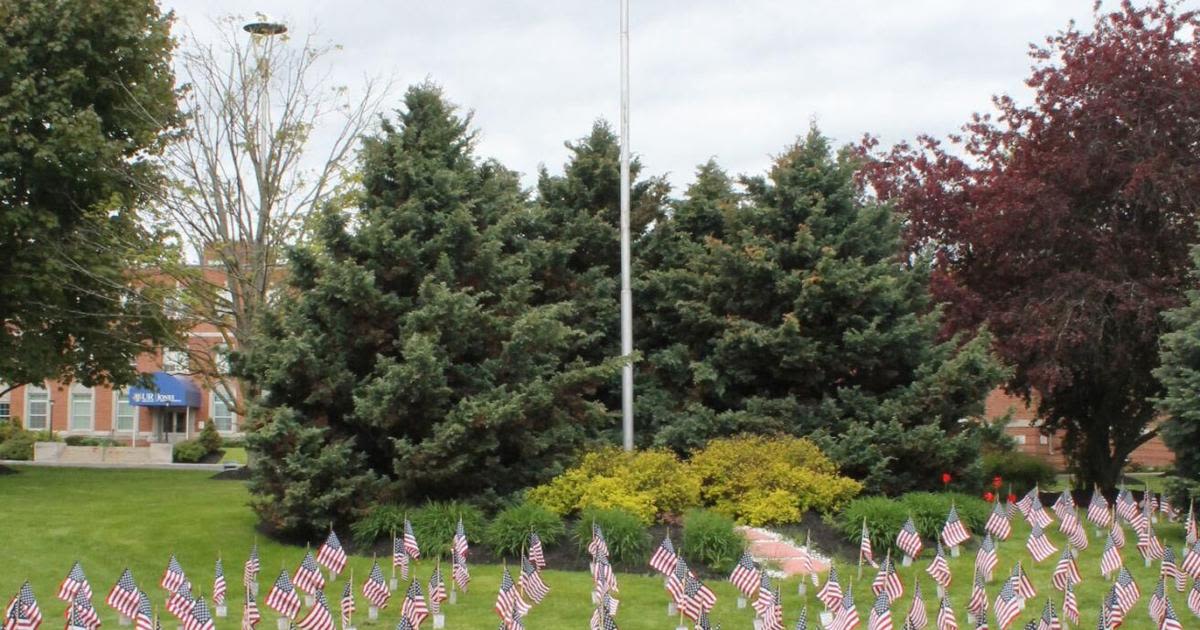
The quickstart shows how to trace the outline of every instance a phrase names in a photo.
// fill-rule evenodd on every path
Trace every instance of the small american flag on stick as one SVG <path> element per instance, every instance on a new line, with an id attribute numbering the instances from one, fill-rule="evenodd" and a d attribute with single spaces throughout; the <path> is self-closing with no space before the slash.
<path id="1" fill-rule="evenodd" d="M 368 578 L 363 584 L 362 588 L 364 596 L 372 605 L 379 609 L 385 608 L 390 598 L 390 591 L 377 561 L 374 561 L 371 571 Z"/>
<path id="2" fill-rule="evenodd" d="M 125 568 L 118 580 L 114 585 L 106 598 L 106 604 L 119 612 L 123 616 L 131 619 L 136 616 L 139 602 L 139 591 L 129 569 Z"/>
<path id="3" fill-rule="evenodd" d="M 827 610 L 836 610 L 840 604 L 843 596 L 836 567 L 831 564 L 826 581 L 824 585 L 817 594 L 817 598 L 824 604 Z"/>
<path id="4" fill-rule="evenodd" d="M 743 551 L 742 555 L 738 562 L 734 567 L 729 577 L 729 581 L 744 595 L 748 597 L 752 596 L 758 586 L 759 578 L 759 569 L 747 551 Z"/>
<path id="5" fill-rule="evenodd" d="M 977 553 L 975 563 L 975 571 L 983 576 L 985 582 L 991 580 L 998 563 L 998 558 L 995 545 L 990 534 L 985 536 Z"/>
<path id="6" fill-rule="evenodd" d="M 334 621 L 332 613 L 328 605 L 327 598 L 322 590 L 317 590 L 313 595 L 314 601 L 306 615 L 298 622 L 296 627 L 300 630 L 334 630 Z"/>
<path id="7" fill-rule="evenodd" d="M 1060 591 L 1065 591 L 1068 584 L 1081 582 L 1081 577 L 1075 559 L 1071 551 L 1070 547 L 1063 550 L 1058 563 L 1052 575 L 1052 584 L 1054 588 Z"/>
<path id="8" fill-rule="evenodd" d="M 1036 562 L 1042 562 L 1058 551 L 1046 535 L 1042 527 L 1034 524 L 1029 538 L 1026 543 L 1026 547 L 1035 561 Z"/>
<path id="9" fill-rule="evenodd" d="M 154 630 L 155 619 L 154 618 L 154 612 L 149 597 L 144 591 L 138 590 L 138 603 L 134 615 L 131 616 L 135 630 Z"/>
<path id="10" fill-rule="evenodd" d="M 992 511 L 985 524 L 985 531 L 1002 541 L 1007 540 L 1011 533 L 1011 522 L 1008 513 L 1001 505 L 997 497 Z"/>
<path id="11" fill-rule="evenodd" d="M 315 559 L 311 551 L 307 551 L 296 571 L 295 576 L 293 581 L 296 588 L 310 595 L 314 595 L 317 591 L 322 590 L 325 586 L 325 580 Z"/>
<path id="12" fill-rule="evenodd" d="M 183 630 L 215 630 L 215 624 L 210 610 L 203 597 L 197 597 L 191 610 L 187 616 L 183 621 Z"/>
<path id="13" fill-rule="evenodd" d="M 440 568 L 440 560 L 438 564 L 434 569 L 430 577 L 428 586 L 430 607 L 432 612 L 436 614 L 440 611 L 440 604 L 448 599 L 448 596 Z"/>
<path id="14" fill-rule="evenodd" d="M 82 591 L 89 600 L 92 596 L 92 591 L 89 583 L 83 571 L 80 563 L 76 560 L 73 564 L 67 575 L 60 584 L 57 595 L 60 600 L 70 603 L 74 602 L 78 593 Z"/>
<path id="15" fill-rule="evenodd" d="M 173 594 L 182 585 L 187 581 L 186 577 L 182 568 L 174 554 L 171 554 L 166 568 L 160 582 L 160 586 Z"/>
<path id="16" fill-rule="evenodd" d="M 404 536 L 403 541 L 405 552 L 413 559 L 420 559 L 420 549 L 410 521 L 406 517 L 404 524 Z"/>
<path id="17" fill-rule="evenodd" d="M 520 576 L 518 578 L 518 585 L 524 595 L 534 604 L 540 604 L 549 592 L 549 588 L 543 580 L 536 566 L 528 558 L 522 558 L 522 567 Z"/>
<path id="18" fill-rule="evenodd" d="M 225 601 L 227 586 L 221 559 L 218 558 L 215 565 L 212 598 L 214 605 L 219 606 L 223 605 Z"/>
<path id="19" fill-rule="evenodd" d="M 243 577 L 243 587 L 250 588 L 257 581 L 257 577 L 261 567 L 260 560 L 256 542 L 252 547 L 248 558 L 244 564 Z"/>
<path id="20" fill-rule="evenodd" d="M 243 610 L 241 625 L 241 630 L 253 630 L 261 620 L 261 614 L 258 608 L 253 592 L 247 589 Z"/>
<path id="21" fill-rule="evenodd" d="M 266 605 L 290 620 L 294 620 L 301 607 L 300 599 L 286 570 L 282 568 L 265 601 Z"/>
<path id="22" fill-rule="evenodd" d="M 1109 503 L 1100 491 L 1097 485 L 1088 504 L 1087 517 L 1090 522 L 1098 528 L 1107 528 L 1111 526 L 1112 516 Z"/>
<path id="23" fill-rule="evenodd" d="M 349 626 L 352 622 L 352 616 L 356 609 L 352 586 L 353 576 L 351 576 L 345 584 L 340 601 L 340 610 L 341 624 L 343 629 Z"/>
<path id="24" fill-rule="evenodd" d="M 531 532 L 529 536 L 529 546 L 528 555 L 530 562 L 539 569 L 545 569 L 546 565 L 543 546 L 539 536 L 536 532 Z"/>
<path id="25" fill-rule="evenodd" d="M 997 625 L 1000 630 L 1007 630 L 1016 619 L 1020 612 L 1020 601 L 1014 589 L 1012 582 L 1005 582 L 995 602 L 994 608 Z"/>
<path id="26" fill-rule="evenodd" d="M 409 620 L 412 624 L 414 628 L 419 628 L 421 624 L 429 615 L 429 610 L 425 600 L 419 580 L 415 579 L 409 584 L 401 610 L 401 616 Z"/>
<path id="27" fill-rule="evenodd" d="M 910 558 L 916 559 L 924 547 L 920 536 L 911 515 L 901 528 L 897 536 L 896 541 L 897 546 Z"/>
<path id="28" fill-rule="evenodd" d="M 651 567 L 665 575 L 669 574 L 673 570 L 676 560 L 676 552 L 669 536 L 666 536 L 655 551 L 651 558 L 649 563 Z"/>
<path id="29" fill-rule="evenodd" d="M 331 528 L 326 540 L 319 548 L 316 559 L 318 563 L 330 570 L 331 574 L 335 576 L 341 573 L 344 568 L 347 561 L 347 555 L 335 532 Z"/>
<path id="30" fill-rule="evenodd" d="M 943 549 L 939 541 L 936 550 L 936 554 L 926 571 L 936 583 L 944 588 L 949 588 L 952 578 L 949 565 Z"/>
<path id="31" fill-rule="evenodd" d="M 956 508 L 952 503 L 941 533 L 942 539 L 948 547 L 955 547 L 970 539 L 971 535 L 961 520 L 957 512 Z"/>

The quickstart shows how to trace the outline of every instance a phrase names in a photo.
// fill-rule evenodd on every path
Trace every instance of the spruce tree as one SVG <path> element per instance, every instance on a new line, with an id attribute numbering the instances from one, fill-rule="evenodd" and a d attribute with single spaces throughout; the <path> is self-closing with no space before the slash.
<path id="1" fill-rule="evenodd" d="M 646 249 L 649 260 L 639 279 L 639 343 L 647 358 L 639 370 L 639 417 L 653 428 L 655 441 L 682 451 L 698 447 L 708 438 L 745 432 L 815 436 L 848 473 L 866 481 L 869 489 L 893 492 L 940 485 L 940 473 L 970 471 L 978 452 L 973 437 L 963 432 L 960 420 L 982 413 L 982 400 L 1003 374 L 988 352 L 986 335 L 938 342 L 939 316 L 928 294 L 928 268 L 923 260 L 904 261 L 898 219 L 888 207 L 869 201 L 855 182 L 856 162 L 846 154 L 833 155 L 826 139 L 815 131 L 780 155 L 767 176 L 742 179 L 746 194 L 738 196 L 729 177 L 712 162 L 702 167 L 685 198 L 655 230 Z"/>
<path id="2" fill-rule="evenodd" d="M 538 290 L 529 250 L 532 238 L 520 229 L 529 216 L 516 176 L 497 163 L 476 158 L 470 117 L 458 114 L 435 86 L 410 88 L 395 122 L 385 121 L 379 134 L 364 141 L 361 162 L 363 190 L 356 215 L 326 211 L 311 246 L 296 251 L 291 258 L 291 301 L 264 322 L 261 338 L 239 368 L 265 389 L 251 446 L 267 461 L 256 467 L 254 485 L 260 514 L 269 524 L 291 531 L 320 530 L 365 502 L 381 497 L 410 502 L 429 497 L 500 495 L 544 481 L 558 472 L 606 419 L 605 408 L 589 398 L 599 385 L 615 378 L 617 363 L 579 359 L 578 348 L 589 332 L 572 326 L 576 307 L 570 299 L 534 300 Z M 341 475 L 289 480 L 281 473 L 300 460 L 321 469 L 342 468 Z M 303 492 L 317 497 L 306 501 L 288 501 Z"/>
<path id="3" fill-rule="evenodd" d="M 1169 416 L 1162 424 L 1160 430 L 1163 440 L 1176 453 L 1175 471 L 1177 475 L 1200 485 L 1200 420 L 1200 287 L 1200 246 L 1192 248 L 1193 270 L 1193 286 L 1186 293 L 1186 302 L 1183 306 L 1165 313 L 1164 317 L 1169 330 L 1160 340 L 1161 365 L 1153 372 L 1164 388 L 1164 395 L 1158 400 L 1159 408 Z"/>

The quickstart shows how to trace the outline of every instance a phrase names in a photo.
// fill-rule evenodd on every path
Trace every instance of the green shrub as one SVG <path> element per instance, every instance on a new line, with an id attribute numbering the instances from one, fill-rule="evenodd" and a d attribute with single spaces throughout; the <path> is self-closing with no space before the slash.
<path id="1" fill-rule="evenodd" d="M 0 460 L 5 460 L 28 461 L 33 459 L 34 444 L 36 440 L 36 434 L 28 432 L 10 435 L 4 442 L 0 442 Z"/>
<path id="2" fill-rule="evenodd" d="M 90 438 L 80 435 L 69 435 L 64 438 L 64 443 L 69 446 L 86 446 Z"/>
<path id="3" fill-rule="evenodd" d="M 1020 495 L 1039 484 L 1045 486 L 1053 483 L 1056 477 L 1054 468 L 1042 459 L 1020 452 L 990 453 L 983 457 L 982 466 L 985 479 L 989 481 L 998 476 L 1006 488 L 1011 485 L 1013 492 Z"/>
<path id="4" fill-rule="evenodd" d="M 859 542 L 864 519 L 869 530 L 873 548 L 881 552 L 892 546 L 896 535 L 908 516 L 908 508 L 897 500 L 880 496 L 870 496 L 852 500 L 836 517 L 830 519 L 846 539 L 857 546 Z"/>
<path id="5" fill-rule="evenodd" d="M 6 441 L 12 437 L 22 435 L 26 433 L 19 417 L 14 416 L 6 421 L 0 422 L 0 442 Z"/>
<path id="6" fill-rule="evenodd" d="M 688 467 L 700 482 L 702 502 L 722 514 L 752 525 L 760 525 L 798 522 L 804 513 L 813 509 L 827 513 L 835 511 L 860 492 L 862 484 L 839 475 L 836 465 L 811 441 L 792 437 L 767 437 L 747 436 L 713 440 L 702 450 L 693 455 Z"/>
<path id="7" fill-rule="evenodd" d="M 647 561 L 650 541 L 648 532 L 639 518 L 635 515 L 620 509 L 588 509 L 583 512 L 574 528 L 574 536 L 581 549 L 585 550 L 592 537 L 592 524 L 600 525 L 609 550 L 610 561 L 632 564 L 643 564 Z"/>
<path id="8" fill-rule="evenodd" d="M 424 506 L 410 512 L 409 517 L 423 556 L 436 557 L 449 557 L 450 546 L 460 517 L 462 518 L 468 541 L 474 543 L 482 542 L 486 522 L 482 511 L 473 505 L 457 501 L 429 502 Z M 401 515 L 401 527 L 404 521 Z"/>
<path id="9" fill-rule="evenodd" d="M 924 538 L 935 541 L 939 536 L 952 502 L 955 507 L 962 522 L 973 534 L 982 532 L 991 508 L 989 504 L 979 498 L 956 493 L 937 493 L 916 492 L 903 495 L 898 500 L 912 517 L 917 528 Z"/>
<path id="10" fill-rule="evenodd" d="M 724 515 L 708 510 L 690 510 L 685 516 L 682 540 L 682 549 L 688 563 L 702 565 L 717 573 L 724 573 L 730 571 L 739 559 L 747 544 L 745 538 L 734 530 L 734 521 Z"/>
<path id="11" fill-rule="evenodd" d="M 620 509 L 633 514 L 644 524 L 653 523 L 656 517 L 680 513 L 699 504 L 700 486 L 698 481 L 675 455 L 666 450 L 656 449 L 627 453 L 614 447 L 586 454 L 578 465 L 568 470 L 551 481 L 530 491 L 528 499 L 564 517 L 588 509 Z"/>
<path id="12" fill-rule="evenodd" d="M 214 453 L 220 450 L 224 444 L 214 422 L 210 421 L 206 422 L 197 439 L 206 448 L 209 453 Z"/>
<path id="13" fill-rule="evenodd" d="M 1172 506 L 1183 513 L 1189 508 L 1193 500 L 1200 500 L 1200 481 L 1192 480 L 1177 476 L 1166 476 L 1164 483 L 1164 493 L 1171 502 Z"/>
<path id="14" fill-rule="evenodd" d="M 356 544 L 362 547 L 367 547 L 382 539 L 390 539 L 392 532 L 402 532 L 407 507 L 396 505 L 381 504 L 373 506 L 360 518 L 351 524 L 351 535 Z"/>
<path id="15" fill-rule="evenodd" d="M 174 445 L 173 454 L 173 461 L 177 463 L 198 463 L 204 460 L 209 454 L 208 449 L 196 439 L 180 441 Z"/>
<path id="16" fill-rule="evenodd" d="M 560 516 L 540 505 L 526 502 L 500 511 L 486 528 L 484 539 L 487 545 L 498 555 L 516 557 L 523 553 L 527 546 L 530 533 L 535 531 L 546 548 L 561 540 L 565 532 L 565 527 Z"/>

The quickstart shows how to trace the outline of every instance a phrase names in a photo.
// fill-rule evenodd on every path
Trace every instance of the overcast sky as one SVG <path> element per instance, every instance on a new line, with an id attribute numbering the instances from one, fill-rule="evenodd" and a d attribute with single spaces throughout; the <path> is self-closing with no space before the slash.
<path id="1" fill-rule="evenodd" d="M 1006 93 L 1027 101 L 1028 44 L 1066 27 L 1072 18 L 1085 27 L 1090 24 L 1092 0 L 1008 0 L 1002 3 L 952 0 L 632 0 L 632 147 L 651 173 L 667 173 L 677 187 L 690 183 L 695 166 L 713 156 L 734 173 L 757 173 L 813 120 L 838 143 L 852 142 L 868 131 L 890 143 L 926 132 L 941 136 L 956 131 L 972 112 L 990 109 L 991 94 Z M 567 154 L 562 142 L 583 136 L 597 117 L 616 123 L 619 115 L 618 1 L 611 0 L 163 0 L 201 35 L 212 17 L 258 11 L 288 24 L 294 34 L 315 31 L 345 48 L 335 56 L 337 78 L 349 85 L 361 84 L 364 75 L 393 75 L 401 85 L 391 103 L 398 104 L 403 87 L 428 77 L 441 84 L 454 102 L 473 110 L 482 133 L 479 152 L 523 173 L 529 184 L 541 163 L 558 172 Z"/>

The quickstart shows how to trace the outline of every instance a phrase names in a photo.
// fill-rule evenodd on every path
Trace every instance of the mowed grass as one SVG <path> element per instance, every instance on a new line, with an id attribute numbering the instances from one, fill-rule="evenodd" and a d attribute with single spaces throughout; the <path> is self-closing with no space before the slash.
<path id="1" fill-rule="evenodd" d="M 242 563 L 257 537 L 263 567 L 259 603 L 265 615 L 263 628 L 274 628 L 275 615 L 263 606 L 266 590 L 282 566 L 293 572 L 304 552 L 303 547 L 281 545 L 255 535 L 253 513 L 247 506 L 249 496 L 242 482 L 212 480 L 210 473 L 163 471 L 99 470 L 28 467 L 13 475 L 0 476 L 0 542 L 0 594 L 6 601 L 26 578 L 31 581 L 51 628 L 61 620 L 66 605 L 53 596 L 74 559 L 81 561 L 96 594 L 94 601 L 108 627 L 116 627 L 117 616 L 102 600 L 126 565 L 161 610 L 167 594 L 157 585 L 170 554 L 175 553 L 191 580 L 206 597 L 211 590 L 215 559 L 222 555 L 230 588 L 228 619 L 218 619 L 217 628 L 237 628 L 243 599 L 240 587 Z M 552 592 L 525 620 L 530 629 L 584 628 L 591 613 L 589 574 L 550 570 L 543 576 Z M 675 628 L 679 619 L 666 617 L 667 596 L 660 576 L 619 574 L 621 608 L 617 620 L 622 630 Z M 499 565 L 472 565 L 471 592 L 459 595 L 458 604 L 445 607 L 447 628 L 494 628 L 498 622 L 492 610 L 502 569 Z M 989 602 L 994 601 L 1002 578 L 1019 558 L 1040 592 L 1019 619 L 1021 625 L 1039 614 L 1047 594 L 1060 606 L 1062 596 L 1049 585 L 1056 557 L 1036 566 L 1023 547 L 1028 528 L 1018 522 L 1011 540 L 1001 545 L 996 579 L 988 585 Z M 1090 526 L 1091 547 L 1080 554 L 1079 566 L 1085 580 L 1078 590 L 1084 628 L 1094 627 L 1099 604 L 1110 585 L 1099 576 L 1099 557 L 1103 546 Z M 1157 577 L 1158 567 L 1146 568 L 1133 547 L 1135 537 L 1127 531 L 1129 542 L 1123 554 L 1144 594 L 1122 628 L 1152 630 L 1146 607 Z M 910 607 L 914 577 L 920 580 L 930 618 L 936 611 L 936 587 L 924 571 L 932 554 L 928 549 L 912 567 L 899 569 L 907 593 L 892 609 L 897 628 Z M 377 622 L 368 622 L 360 585 L 370 569 L 371 557 L 351 557 L 358 610 L 354 623 L 361 628 L 395 627 L 403 594 L 396 592 Z M 727 629 L 752 627 L 753 611 L 736 608 L 736 592 L 727 582 L 712 580 L 719 601 L 712 617 Z M 974 548 L 951 561 L 954 579 L 949 595 L 955 607 L 960 627 L 969 627 L 964 606 L 969 597 Z M 821 607 L 810 584 L 802 597 L 795 579 L 781 582 L 788 628 L 805 604 L 814 623 Z M 874 573 L 868 569 L 853 588 L 864 628 L 873 597 L 869 588 Z M 1164 542 L 1182 550 L 1182 525 L 1161 523 L 1156 527 Z M 1169 592 L 1185 628 L 1200 626 L 1187 610 L 1183 593 Z M 349 570 L 325 588 L 332 603 L 338 600 Z M 426 559 L 416 564 L 415 576 L 426 582 L 433 564 Z M 844 582 L 855 577 L 854 563 L 837 561 Z M 1066 544 L 1053 526 L 1051 536 L 1056 546 Z"/>

